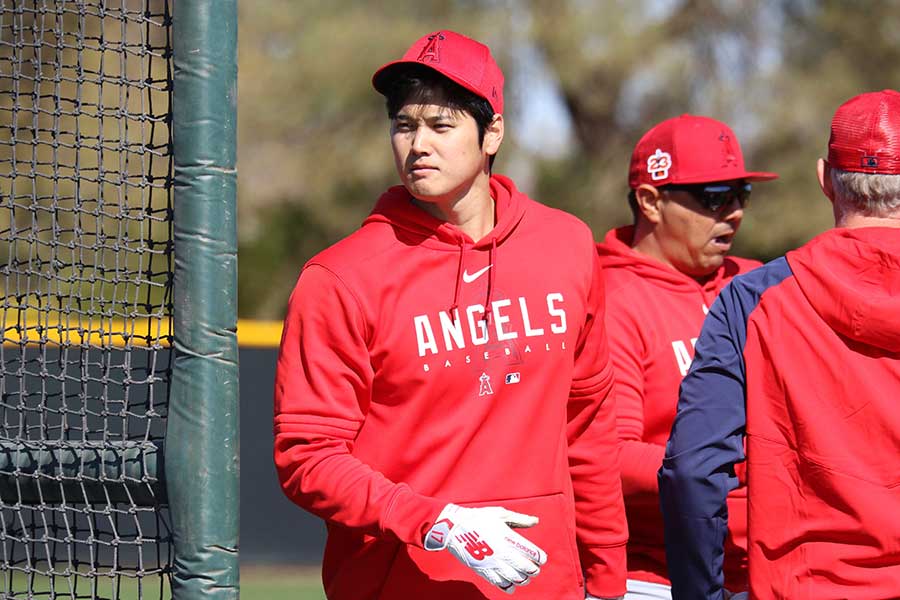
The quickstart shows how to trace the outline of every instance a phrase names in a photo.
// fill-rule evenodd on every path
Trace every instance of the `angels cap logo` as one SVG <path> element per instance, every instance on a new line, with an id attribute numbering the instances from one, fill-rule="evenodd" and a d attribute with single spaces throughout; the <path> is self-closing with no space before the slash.
<path id="1" fill-rule="evenodd" d="M 723 144 L 722 153 L 723 151 L 723 162 L 722 166 L 725 167 L 729 166 L 737 161 L 737 157 L 732 145 L 732 140 L 730 135 L 723 131 L 718 138 Z"/>
<path id="2" fill-rule="evenodd" d="M 429 62 L 440 63 L 440 41 L 444 41 L 445 37 L 441 32 L 428 37 L 428 42 L 421 52 L 417 59 L 420 62 Z"/>
<path id="3" fill-rule="evenodd" d="M 669 171 L 672 166 L 671 154 L 664 152 L 658 147 L 654 153 L 647 158 L 647 169 L 654 181 L 665 179 L 669 176 Z"/>

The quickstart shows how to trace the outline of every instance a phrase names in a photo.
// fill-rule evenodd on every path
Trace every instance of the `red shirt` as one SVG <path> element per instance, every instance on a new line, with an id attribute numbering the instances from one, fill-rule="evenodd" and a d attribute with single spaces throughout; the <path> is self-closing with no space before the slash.
<path id="1" fill-rule="evenodd" d="M 622 480 L 629 526 L 628 561 L 629 579 L 668 584 L 662 518 L 659 506 L 657 476 L 676 411 L 679 386 L 693 359 L 694 347 L 706 314 L 719 292 L 731 278 L 761 265 L 756 261 L 731 257 L 703 284 L 665 264 L 632 249 L 633 227 L 629 226 L 609 231 L 598 249 L 602 265 L 607 297 L 606 323 L 616 380 L 615 390 L 618 434 L 620 442 Z M 746 584 L 746 491 L 742 487 L 730 495 L 729 546 L 726 550 L 726 574 L 730 590 L 741 590 Z"/>
<path id="2" fill-rule="evenodd" d="M 312 259 L 304 268 L 290 300 L 277 367 L 275 405 L 275 459 L 283 489 L 294 502 L 327 520 L 329 534 L 323 564 L 323 581 L 330 600 L 410 599 L 467 600 L 509 597 L 457 561 L 449 552 L 426 552 L 422 539 L 447 501 L 467 506 L 499 505 L 539 517 L 541 523 L 521 533 L 548 552 L 548 562 L 530 584 L 516 590 L 516 598 L 583 600 L 586 590 L 596 596 L 617 596 L 625 592 L 625 543 L 627 535 L 617 458 L 612 379 L 603 319 L 604 302 L 598 261 L 590 228 L 572 216 L 529 200 L 506 177 L 492 176 L 490 189 L 496 204 L 497 226 L 478 242 L 414 206 L 406 189 L 396 186 L 383 195 L 361 229 Z"/>

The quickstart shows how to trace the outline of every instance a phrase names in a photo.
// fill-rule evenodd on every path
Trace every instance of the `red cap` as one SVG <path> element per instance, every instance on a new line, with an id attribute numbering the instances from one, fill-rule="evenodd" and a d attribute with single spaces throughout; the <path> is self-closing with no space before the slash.
<path id="1" fill-rule="evenodd" d="M 877 174 L 900 174 L 900 92 L 887 89 L 882 91 L 861 94 L 847 101 L 838 108 L 832 120 L 829 144 L 828 161 L 832 167 L 847 171 Z"/>
<path id="2" fill-rule="evenodd" d="M 424 36 L 413 44 L 401 59 L 387 63 L 376 71 L 372 79 L 373 87 L 382 94 L 386 92 L 393 78 L 392 74 L 398 65 L 419 64 L 429 67 L 488 101 L 496 113 L 503 113 L 503 91 L 504 77 L 486 45 L 453 31 L 441 30 Z"/>
<path id="3" fill-rule="evenodd" d="M 633 190 L 642 184 L 654 185 L 708 183 L 738 179 L 761 181 L 776 179 L 779 175 L 768 172 L 749 172 L 745 170 L 743 156 L 737 139 L 732 130 L 724 123 L 707 117 L 686 114 L 663 121 L 649 130 L 638 142 L 632 155 L 629 172 L 629 185 Z"/>

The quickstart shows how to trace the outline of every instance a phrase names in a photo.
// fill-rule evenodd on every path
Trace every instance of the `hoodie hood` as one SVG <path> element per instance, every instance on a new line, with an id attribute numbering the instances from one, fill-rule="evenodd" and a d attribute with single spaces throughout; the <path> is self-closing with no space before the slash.
<path id="1" fill-rule="evenodd" d="M 787 253 L 786 257 L 799 287 L 817 314 L 835 331 L 855 341 L 892 352 L 900 352 L 900 228 L 869 228 L 847 229 L 838 228 L 823 233 L 802 248 Z"/>
<path id="2" fill-rule="evenodd" d="M 454 226 L 431 215 L 415 205 L 409 192 L 402 186 L 392 186 L 378 200 L 372 212 L 363 223 L 364 226 L 371 223 L 388 223 L 409 236 L 430 247 L 455 250 L 461 246 L 477 249 L 485 249 L 501 244 L 514 230 L 524 215 L 524 204 L 521 196 L 511 179 L 501 175 L 492 175 L 490 181 L 491 196 L 495 203 L 495 226 L 483 239 L 475 241 Z"/>
<path id="3" fill-rule="evenodd" d="M 746 260 L 743 269 L 739 260 L 727 257 L 722 266 L 701 284 L 692 278 L 655 259 L 635 251 L 631 246 L 634 234 L 634 226 L 626 226 L 610 230 L 606 235 L 603 242 L 597 246 L 603 268 L 611 270 L 624 269 L 632 272 L 659 287 L 670 291 L 681 292 L 688 292 L 692 291 L 701 293 L 707 306 L 711 304 L 724 285 L 735 275 L 759 264 Z"/>
<path id="4" fill-rule="evenodd" d="M 386 223 L 395 228 L 399 239 L 407 243 L 418 244 L 435 249 L 454 251 L 458 253 L 457 271 L 454 289 L 448 312 L 452 314 L 458 305 L 466 253 L 472 250 L 489 252 L 488 286 L 485 306 L 490 306 L 494 287 L 495 274 L 498 269 L 498 248 L 512 233 L 524 217 L 525 207 L 524 198 L 510 178 L 500 175 L 492 175 L 490 179 L 490 193 L 494 203 L 495 227 L 480 240 L 473 240 L 456 227 L 429 214 L 414 204 L 410 193 L 402 186 L 391 187 L 380 197 L 369 217 L 364 221 L 363 226 L 378 223 Z M 490 310 L 484 313 L 485 320 L 490 321 Z"/>

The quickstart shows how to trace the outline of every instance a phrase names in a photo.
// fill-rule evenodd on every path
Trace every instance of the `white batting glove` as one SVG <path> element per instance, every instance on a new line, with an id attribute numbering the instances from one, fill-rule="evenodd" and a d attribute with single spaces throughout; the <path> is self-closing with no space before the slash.
<path id="1" fill-rule="evenodd" d="M 451 503 L 446 505 L 425 537 L 425 550 L 436 551 L 447 549 L 461 562 L 489 582 L 511 595 L 517 586 L 525 585 L 540 573 L 540 566 L 546 562 L 547 556 L 543 550 L 510 528 L 513 527 L 529 528 L 539 522 L 537 517 L 513 512 L 501 507 L 465 508 Z"/>

